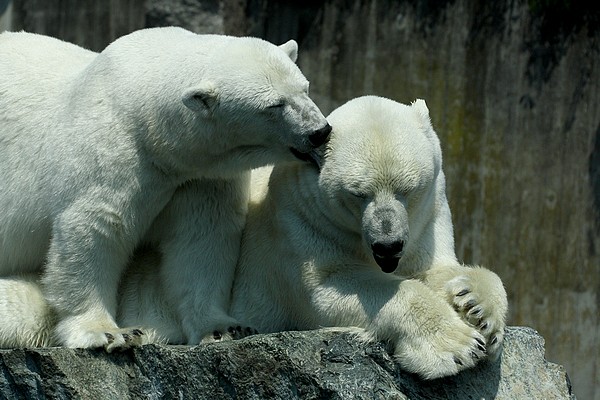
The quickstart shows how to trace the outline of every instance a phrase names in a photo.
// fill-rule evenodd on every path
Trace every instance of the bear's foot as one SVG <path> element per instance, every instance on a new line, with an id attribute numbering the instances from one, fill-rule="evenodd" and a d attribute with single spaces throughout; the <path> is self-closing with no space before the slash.
<path id="1" fill-rule="evenodd" d="M 437 332 L 423 335 L 419 334 L 411 337 L 405 336 L 398 340 L 394 354 L 403 369 L 417 374 L 425 379 L 434 379 L 454 375 L 461 371 L 475 366 L 478 361 L 486 356 L 487 352 L 484 338 L 477 330 L 457 318 L 440 322 L 440 328 Z"/>
<path id="2" fill-rule="evenodd" d="M 259 333 L 256 329 L 249 327 L 245 327 L 238 325 L 236 326 L 230 326 L 225 329 L 216 329 L 209 334 L 204 336 L 201 343 L 212 343 L 230 340 L 235 340 L 244 338 Z"/>
<path id="3" fill-rule="evenodd" d="M 59 344 L 72 348 L 104 348 L 107 352 L 120 351 L 139 346 L 148 343 L 148 337 L 142 329 L 135 327 L 123 328 L 119 328 L 111 324 L 89 323 L 81 324 L 79 317 L 71 317 L 63 320 L 58 324 L 55 330 L 55 336 L 58 340 Z"/>
<path id="4" fill-rule="evenodd" d="M 141 329 L 137 328 L 125 328 L 110 332 L 103 332 L 109 341 L 104 347 L 108 353 L 116 350 L 122 351 L 132 347 L 138 347 L 149 342 L 148 341 L 147 337 Z"/>
<path id="5" fill-rule="evenodd" d="M 487 346 L 487 353 L 493 360 L 499 355 L 504 338 L 505 318 L 507 310 L 506 296 L 501 283 L 495 274 L 487 270 L 481 269 L 473 269 L 472 274 L 458 276 L 452 279 L 446 284 L 445 288 L 452 305 L 462 319 L 481 333 L 486 340 Z"/>

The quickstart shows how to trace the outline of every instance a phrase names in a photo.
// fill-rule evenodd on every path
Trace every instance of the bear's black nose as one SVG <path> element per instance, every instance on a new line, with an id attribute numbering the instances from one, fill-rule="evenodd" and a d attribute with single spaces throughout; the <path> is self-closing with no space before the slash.
<path id="1" fill-rule="evenodd" d="M 374 255 L 378 256 L 382 258 L 387 258 L 398 257 L 402 251 L 404 246 L 404 241 L 402 240 L 387 243 L 377 242 L 373 243 L 371 247 Z"/>
<path id="2" fill-rule="evenodd" d="M 332 127 L 328 124 L 327 123 L 324 127 L 319 129 L 315 131 L 311 134 L 309 136 L 309 140 L 311 144 L 315 147 L 318 147 L 326 143 L 332 130 Z"/>
<path id="3" fill-rule="evenodd" d="M 387 243 L 376 242 L 371 245 L 373 256 L 377 264 L 379 265 L 383 272 L 389 273 L 394 272 L 398 265 L 404 245 L 404 241 L 401 240 L 397 241 Z"/>
<path id="4" fill-rule="evenodd" d="M 374 254 L 374 258 L 376 262 L 383 272 L 387 273 L 391 273 L 395 271 L 398 265 L 400 257 L 380 257 Z"/>

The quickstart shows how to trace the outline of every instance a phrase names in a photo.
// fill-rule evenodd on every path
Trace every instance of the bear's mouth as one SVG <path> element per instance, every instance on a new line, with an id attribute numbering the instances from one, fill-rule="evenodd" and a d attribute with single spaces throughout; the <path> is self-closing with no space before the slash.
<path id="1" fill-rule="evenodd" d="M 297 158 L 302 161 L 306 161 L 311 163 L 316 166 L 320 171 L 321 168 L 321 158 L 319 154 L 314 150 L 312 150 L 309 152 L 305 153 L 298 150 L 294 148 L 290 148 L 291 153 Z"/>
<path id="2" fill-rule="evenodd" d="M 391 273 L 395 271 L 397 269 L 400 258 L 401 257 L 382 257 L 376 254 L 372 254 L 376 262 L 384 273 Z"/>

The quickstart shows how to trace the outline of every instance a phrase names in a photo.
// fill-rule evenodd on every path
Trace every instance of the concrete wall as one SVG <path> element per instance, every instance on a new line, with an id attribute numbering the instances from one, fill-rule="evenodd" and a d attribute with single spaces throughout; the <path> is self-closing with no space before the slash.
<path id="1" fill-rule="evenodd" d="M 101 1 L 90 0 L 13 0 L 12 31 L 23 30 L 45 34 L 78 44 L 86 48 L 97 51 L 102 49 L 114 39 L 137 29 L 143 28 L 145 23 L 145 0 L 105 0 Z"/>
<path id="2" fill-rule="evenodd" d="M 423 97 L 429 106 L 433 123 L 442 141 L 449 197 L 456 229 L 456 245 L 459 258 L 466 263 L 482 264 L 497 272 L 505 282 L 511 307 L 509 324 L 534 326 L 546 339 L 547 359 L 566 365 L 577 395 L 583 399 L 600 399 L 600 316 L 600 43 L 598 10 L 562 1 L 516 1 L 482 2 L 474 0 L 438 1 L 344 0 L 280 2 L 265 0 L 166 1 L 21 0 L 13 6 L 13 27 L 51 34 L 98 49 L 116 37 L 139 27 L 173 24 L 201 32 L 257 35 L 279 44 L 293 37 L 300 43 L 299 65 L 311 82 L 311 93 L 325 113 L 356 96 L 376 93 L 405 103 Z"/>
<path id="3" fill-rule="evenodd" d="M 10 0 L 0 0 L 0 32 L 7 30 L 11 30 L 12 12 L 12 4 Z"/>

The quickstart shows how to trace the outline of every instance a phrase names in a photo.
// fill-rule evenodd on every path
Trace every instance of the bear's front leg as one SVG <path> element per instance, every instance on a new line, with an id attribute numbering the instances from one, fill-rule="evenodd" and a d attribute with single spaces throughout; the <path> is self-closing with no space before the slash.
<path id="1" fill-rule="evenodd" d="M 492 359 L 498 358 L 501 350 L 504 336 L 505 322 L 508 309 L 507 295 L 500 278 L 493 272 L 485 268 L 456 265 L 435 267 L 425 272 L 425 282 L 454 308 L 460 317 L 470 325 L 477 328 L 486 339 L 488 356 Z"/>
<path id="2" fill-rule="evenodd" d="M 485 340 L 477 330 L 464 322 L 447 303 L 422 282 L 414 279 L 404 280 L 394 276 L 375 271 L 369 266 L 345 266 L 341 268 L 335 268 L 338 272 L 321 270 L 319 275 L 328 277 L 311 290 L 313 306 L 321 318 L 321 326 L 356 326 L 365 328 L 366 337 L 389 342 L 393 346 L 395 356 L 403 369 L 417 374 L 426 380 L 453 375 L 474 365 L 486 355 Z"/>
<path id="3" fill-rule="evenodd" d="M 146 339 L 144 333 L 138 328 L 119 328 L 115 322 L 117 291 L 118 283 L 123 269 L 134 246 L 133 240 L 122 219 L 110 206 L 81 200 L 57 217 L 54 223 L 45 272 L 42 281 L 44 294 L 57 316 L 57 323 L 54 334 L 57 342 L 67 347 L 86 348 L 104 347 L 108 351 L 142 345 Z"/>
<path id="4" fill-rule="evenodd" d="M 179 188 L 162 213 L 158 216 L 150 230 L 152 242 L 157 243 L 162 254 L 160 272 L 166 300 L 178 315 L 187 344 L 194 344 L 240 338 L 256 332 L 251 328 L 243 326 L 235 319 L 229 316 L 228 311 L 235 268 L 239 253 L 242 231 L 245 221 L 248 198 L 248 174 L 244 174 L 236 179 L 201 179 L 189 182 Z"/>

